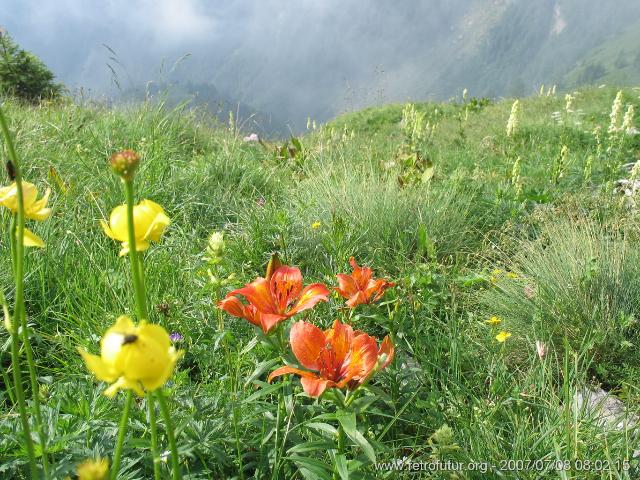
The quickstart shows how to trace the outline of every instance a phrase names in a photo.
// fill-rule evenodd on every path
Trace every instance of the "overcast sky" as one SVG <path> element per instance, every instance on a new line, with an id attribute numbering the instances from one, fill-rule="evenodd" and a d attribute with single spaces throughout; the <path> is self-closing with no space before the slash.
<path id="1" fill-rule="evenodd" d="M 472 3 L 478 0 L 424 0 L 398 5 L 387 0 L 216 0 L 212 1 L 198 0 L 0 0 L 0 22 L 20 45 L 38 55 L 69 88 L 86 87 L 97 93 L 114 93 L 112 73 L 107 64 L 114 68 L 122 88 L 144 85 L 147 81 L 165 79 L 178 58 L 191 54 L 175 68 L 172 78 L 213 84 L 224 93 L 236 99 L 263 109 L 281 105 L 284 111 L 298 116 L 298 122 L 309 114 L 323 119 L 341 110 L 384 101 L 426 96 L 406 84 L 416 75 L 415 48 L 424 49 L 440 30 L 448 32 L 447 17 L 455 8 L 453 4 Z M 116 54 L 115 59 L 104 45 L 108 45 Z"/>
<path id="2" fill-rule="evenodd" d="M 300 127 L 306 123 L 307 115 L 322 121 L 346 110 L 393 101 L 445 99 L 468 87 L 472 95 L 509 95 L 508 85 L 519 82 L 523 94 L 532 93 L 536 82 L 554 83 L 558 80 L 549 74 L 561 57 L 569 69 L 589 42 L 596 44 L 638 16 L 640 0 L 435 0 L 13 0 L 0 0 L 0 23 L 20 45 L 38 55 L 71 90 L 82 86 L 97 95 L 115 96 L 114 72 L 122 89 L 141 87 L 150 82 L 210 84 L 231 100 L 280 117 Z M 488 42 L 490 30 L 506 11 L 499 35 Z M 474 60 L 473 54 L 489 45 L 490 50 Z M 520 24 L 510 25 L 512 15 L 519 17 Z M 564 5 L 572 5 L 567 13 Z"/>

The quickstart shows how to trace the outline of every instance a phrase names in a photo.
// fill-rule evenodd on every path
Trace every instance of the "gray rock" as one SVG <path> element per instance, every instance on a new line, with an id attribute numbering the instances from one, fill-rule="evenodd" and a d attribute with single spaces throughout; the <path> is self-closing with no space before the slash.
<path id="1" fill-rule="evenodd" d="M 637 429 L 640 419 L 637 415 L 628 413 L 624 402 L 600 388 L 593 389 L 585 387 L 575 394 L 573 405 L 579 416 L 592 419 L 596 424 L 604 428 L 610 428 L 620 430 L 627 429 L 632 430 L 634 436 L 638 435 Z M 633 458 L 640 457 L 640 450 L 633 451 Z"/>

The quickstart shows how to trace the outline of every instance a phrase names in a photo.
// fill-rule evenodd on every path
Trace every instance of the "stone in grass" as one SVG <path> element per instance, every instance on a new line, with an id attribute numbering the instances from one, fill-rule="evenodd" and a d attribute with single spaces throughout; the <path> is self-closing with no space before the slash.
<path id="1" fill-rule="evenodd" d="M 598 426 L 622 430 L 626 428 L 631 431 L 635 431 L 638 427 L 640 419 L 637 415 L 628 413 L 625 405 L 621 400 L 598 387 L 594 389 L 585 387 L 576 393 L 573 404 L 574 408 L 585 417 L 593 419 Z M 640 450 L 634 450 L 633 457 L 640 457 Z"/>

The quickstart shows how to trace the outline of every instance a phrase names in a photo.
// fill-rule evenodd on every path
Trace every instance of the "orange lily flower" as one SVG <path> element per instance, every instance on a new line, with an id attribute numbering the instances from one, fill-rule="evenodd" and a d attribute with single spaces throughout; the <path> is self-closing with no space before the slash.
<path id="1" fill-rule="evenodd" d="M 352 275 L 342 274 L 337 274 L 338 283 L 339 285 L 336 289 L 341 296 L 347 299 L 346 305 L 353 308 L 361 304 L 366 304 L 377 301 L 381 298 L 387 288 L 394 286 L 396 284 L 382 279 L 372 279 L 373 272 L 370 267 L 359 267 L 352 256 L 349 261 L 353 269 Z"/>
<path id="2" fill-rule="evenodd" d="M 287 319 L 300 312 L 314 307 L 318 302 L 328 300 L 329 291 L 325 285 L 320 283 L 311 284 L 303 288 L 302 275 L 298 268 L 281 265 L 266 278 L 260 277 L 243 287 L 230 292 L 225 299 L 218 303 L 218 307 L 235 317 L 243 318 L 262 329 L 265 334 L 267 333 L 280 322 Z M 237 295 L 243 296 L 247 300 L 248 304 L 241 302 Z"/>
<path id="3" fill-rule="evenodd" d="M 312 324 L 300 321 L 292 326 L 290 334 L 291 348 L 300 365 L 316 373 L 288 366 L 279 367 L 269 375 L 268 381 L 282 375 L 293 373 L 300 375 L 303 389 L 310 396 L 317 398 L 328 388 L 355 388 L 360 385 L 375 372 L 384 368 L 392 361 L 394 354 L 394 347 L 389 337 L 385 337 L 379 348 L 376 339 L 363 332 L 353 330 L 351 326 L 335 320 L 333 327 L 324 332 Z"/>

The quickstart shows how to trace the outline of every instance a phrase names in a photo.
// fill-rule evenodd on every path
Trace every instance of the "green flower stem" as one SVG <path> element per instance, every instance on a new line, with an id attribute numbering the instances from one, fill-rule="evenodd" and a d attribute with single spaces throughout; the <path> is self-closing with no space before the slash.
<path id="1" fill-rule="evenodd" d="M 236 454 L 238 459 L 240 476 L 241 480 L 245 480 L 244 472 L 244 468 L 242 456 L 242 452 L 239 435 L 238 422 L 237 394 L 238 393 L 234 393 L 233 404 L 233 415 L 234 431 L 236 443 Z"/>
<path id="2" fill-rule="evenodd" d="M 12 367 L 15 390 L 24 436 L 24 438 L 29 459 L 29 466 L 31 478 L 37 478 L 36 460 L 34 447 L 31 435 L 23 389 L 22 384 L 22 377 L 19 360 L 20 356 L 18 347 L 19 341 L 19 336 L 17 331 L 18 327 L 14 324 L 11 329 L 11 343 Z"/>
<path id="3" fill-rule="evenodd" d="M 12 251 L 14 258 L 15 299 L 14 312 L 14 320 L 17 324 L 12 327 L 12 355 L 14 363 L 14 380 L 16 384 L 16 391 L 22 390 L 19 360 L 18 339 L 18 328 L 17 323 L 21 323 L 23 330 L 23 338 L 26 348 L 30 374 L 33 386 L 35 380 L 36 387 L 33 392 L 38 432 L 41 444 L 44 475 L 45 479 L 49 478 L 48 462 L 46 452 L 46 440 L 42 426 L 37 384 L 28 336 L 24 306 L 24 235 L 25 223 L 24 200 L 20 165 L 18 160 L 4 115 L 0 108 L 0 125 L 10 160 L 13 164 L 14 169 L 18 204 L 17 219 L 17 225 L 10 230 L 11 242 L 15 242 L 15 247 Z M 32 478 L 37 478 L 35 463 L 35 454 L 29 428 L 23 391 L 17 395 L 21 404 L 20 411 L 22 424 L 30 460 L 30 469 Z"/>
<path id="4" fill-rule="evenodd" d="M 147 397 L 147 404 L 148 408 L 150 425 L 151 433 L 151 448 L 153 461 L 154 479 L 159 480 L 161 479 L 160 468 L 160 458 L 158 453 L 157 428 L 157 424 L 155 410 L 155 404 L 153 394 L 150 393 Z"/>
<path id="5" fill-rule="evenodd" d="M 148 320 L 148 312 L 143 280 L 141 272 L 141 265 L 138 259 L 138 253 L 136 249 L 135 233 L 134 228 L 134 199 L 133 180 L 123 180 L 127 207 L 128 231 L 129 256 L 131 265 L 136 301 L 136 308 L 138 320 Z"/>
<path id="6" fill-rule="evenodd" d="M 337 454 L 341 455 L 345 453 L 345 433 L 343 428 L 341 424 L 338 424 L 338 450 Z M 335 462 L 334 467 L 333 480 L 339 480 L 340 477 L 337 466 L 337 462 Z"/>
<path id="7" fill-rule="evenodd" d="M 172 476 L 173 480 L 180 480 L 181 478 L 178 453 L 171 416 L 161 388 L 158 388 L 155 392 L 165 424 L 171 454 L 172 472 Z"/>
<path id="8" fill-rule="evenodd" d="M 19 318 L 20 328 L 22 335 L 22 340 L 25 350 L 34 405 L 35 425 L 40 441 L 44 478 L 49 479 L 49 468 L 48 457 L 46 452 L 47 438 L 41 413 L 41 406 L 40 401 L 39 388 L 33 355 L 33 351 L 30 343 L 28 325 L 27 326 L 25 306 L 23 300 L 20 310 L 13 316 Z M 17 218 L 15 215 L 11 223 L 10 236 L 11 234 L 10 244 L 13 260 L 14 272 L 17 272 L 17 267 L 20 262 L 20 257 L 17 256 Z"/>
<path id="9" fill-rule="evenodd" d="M 2 290 L 0 288 L 0 305 L 2 308 L 3 320 L 7 330 L 11 333 L 10 319 L 10 315 L 6 299 Z M 3 380 L 6 386 L 6 390 L 8 394 L 11 403 L 14 404 L 16 403 L 16 399 L 13 394 L 10 380 L 7 371 L 0 364 L 0 370 L 2 374 Z"/>
<path id="10" fill-rule="evenodd" d="M 122 450 L 131 408 L 133 401 L 133 393 L 131 390 L 127 390 L 125 403 L 119 427 L 117 441 L 113 457 L 113 462 L 111 470 L 111 480 L 116 480 L 119 473 Z"/>

